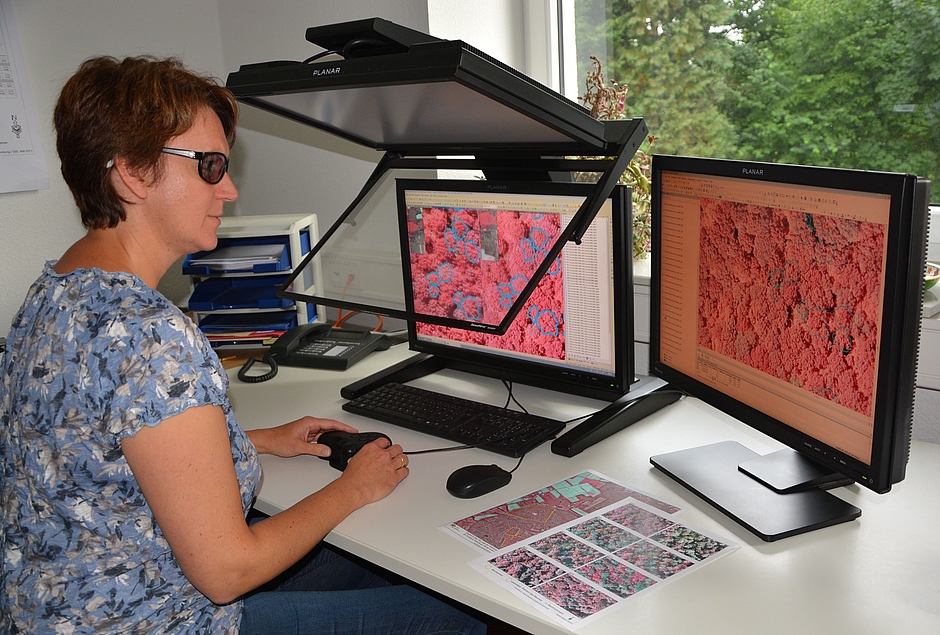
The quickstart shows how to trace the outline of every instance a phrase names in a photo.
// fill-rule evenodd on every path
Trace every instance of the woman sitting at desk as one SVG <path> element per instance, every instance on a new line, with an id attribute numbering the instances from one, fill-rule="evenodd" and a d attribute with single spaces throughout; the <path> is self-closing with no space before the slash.
<path id="1" fill-rule="evenodd" d="M 289 456 L 327 453 L 315 440 L 326 429 L 353 430 L 340 422 L 306 417 L 279 427 L 245 432 L 236 424 L 226 395 L 227 377 L 215 354 L 194 324 L 155 289 L 167 269 L 185 254 L 214 248 L 224 202 L 236 200 L 237 190 L 227 173 L 229 148 L 234 136 L 238 109 L 231 93 L 216 82 L 188 72 L 175 60 L 99 58 L 86 61 L 63 88 L 54 115 L 62 173 L 77 202 L 87 234 L 43 270 L 13 322 L 0 369 L 0 552 L 0 633 L 74 632 L 169 633 L 483 633 L 483 624 L 407 586 L 394 586 L 317 545 L 348 514 L 391 493 L 409 473 L 401 447 L 379 440 L 360 451 L 337 480 L 280 514 L 249 525 L 245 517 L 261 482 L 258 452 Z"/>

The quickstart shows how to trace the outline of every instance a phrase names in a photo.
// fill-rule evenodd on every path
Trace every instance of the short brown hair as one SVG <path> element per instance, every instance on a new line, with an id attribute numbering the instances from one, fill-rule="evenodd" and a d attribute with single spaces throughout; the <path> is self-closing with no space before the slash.
<path id="1" fill-rule="evenodd" d="M 161 150 L 169 139 L 184 133 L 192 126 L 201 108 L 208 107 L 218 115 L 230 146 L 234 142 L 238 111 L 234 96 L 217 79 L 191 72 L 176 58 L 159 59 L 149 56 L 131 57 L 120 60 L 105 55 L 86 60 L 63 87 L 53 113 L 62 174 L 71 191 L 80 210 L 83 225 L 89 229 L 113 228 L 126 218 L 122 199 L 111 183 L 109 162 L 120 156 L 155 180 L 161 177 Z"/>

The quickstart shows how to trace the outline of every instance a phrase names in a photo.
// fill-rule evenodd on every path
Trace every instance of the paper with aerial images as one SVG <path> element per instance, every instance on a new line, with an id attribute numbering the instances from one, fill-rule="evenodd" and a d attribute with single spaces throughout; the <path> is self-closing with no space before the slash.
<path id="1" fill-rule="evenodd" d="M 469 564 L 552 618 L 572 629 L 594 620 L 639 595 L 689 573 L 739 547 L 728 539 L 694 529 L 676 518 L 680 508 L 620 484 L 590 470 L 477 515 L 453 523 L 448 529 L 488 554 Z M 512 514 L 528 508 L 531 513 L 521 515 L 522 522 L 512 525 Z M 539 521 L 533 520 L 539 507 L 543 515 Z"/>
<path id="2" fill-rule="evenodd" d="M 586 471 L 502 504 L 472 515 L 443 527 L 482 552 L 492 552 L 509 546 L 593 513 L 614 503 L 630 499 L 639 502 L 668 514 L 674 514 L 680 511 L 679 507 L 659 500 L 641 491 L 626 487 L 593 471 Z"/>

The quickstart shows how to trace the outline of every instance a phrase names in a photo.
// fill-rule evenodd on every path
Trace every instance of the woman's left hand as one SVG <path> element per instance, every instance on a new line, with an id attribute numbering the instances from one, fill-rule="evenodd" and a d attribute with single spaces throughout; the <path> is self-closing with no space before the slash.
<path id="1" fill-rule="evenodd" d="M 334 420 L 305 416 L 300 419 L 273 428 L 250 430 L 246 432 L 259 453 L 276 455 L 282 457 L 292 457 L 300 455 L 329 456 L 330 451 L 327 446 L 315 442 L 320 434 L 329 430 L 340 430 L 348 432 L 357 432 L 354 428 L 344 423 Z"/>

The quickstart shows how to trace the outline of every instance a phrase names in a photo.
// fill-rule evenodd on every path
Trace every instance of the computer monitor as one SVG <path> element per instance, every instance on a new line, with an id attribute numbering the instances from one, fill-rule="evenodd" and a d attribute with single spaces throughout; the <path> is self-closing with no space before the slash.
<path id="1" fill-rule="evenodd" d="M 411 348 L 447 361 L 447 367 L 609 401 L 625 394 L 634 379 L 632 266 L 630 190 L 618 185 L 604 203 L 579 244 L 569 243 L 548 270 L 504 336 L 427 322 L 409 322 Z M 525 285 L 551 240 L 568 223 L 592 188 L 589 184 L 549 182 L 497 182 L 481 180 L 397 180 L 406 302 L 416 314 L 473 322 L 487 313 L 504 313 Z"/>
<path id="2" fill-rule="evenodd" d="M 860 510 L 817 488 L 852 481 L 881 494 L 904 478 L 909 449 L 923 279 L 929 182 L 910 175 L 657 155 L 653 160 L 653 251 L 651 287 L 651 372 L 791 448 L 762 457 L 737 444 L 721 443 L 652 457 L 653 463 L 765 539 L 772 540 L 859 517 Z"/>

